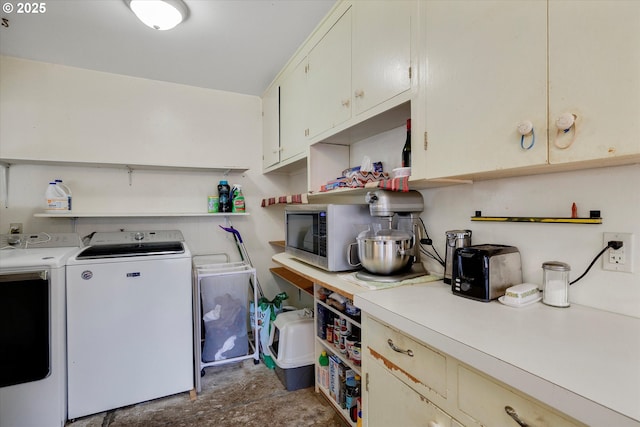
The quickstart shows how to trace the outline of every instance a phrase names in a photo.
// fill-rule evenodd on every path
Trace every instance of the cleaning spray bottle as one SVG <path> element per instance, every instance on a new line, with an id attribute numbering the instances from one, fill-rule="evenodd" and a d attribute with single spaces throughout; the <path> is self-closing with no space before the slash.
<path id="1" fill-rule="evenodd" d="M 241 185 L 237 184 L 233 186 L 232 195 L 232 212 L 237 213 L 245 213 L 245 199 L 242 193 Z"/>

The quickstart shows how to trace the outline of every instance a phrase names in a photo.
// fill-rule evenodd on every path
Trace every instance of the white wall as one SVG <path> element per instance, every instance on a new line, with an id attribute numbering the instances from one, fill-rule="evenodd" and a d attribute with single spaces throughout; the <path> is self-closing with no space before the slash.
<path id="1" fill-rule="evenodd" d="M 570 280 L 578 278 L 604 246 L 603 232 L 630 232 L 634 234 L 634 273 L 621 273 L 602 270 L 602 260 L 598 260 L 587 275 L 570 288 L 570 299 L 572 303 L 591 306 L 640 318 L 640 181 L 640 164 L 626 166 L 599 168 L 570 172 L 483 181 L 469 184 L 422 190 L 425 206 L 422 217 L 437 250 L 444 259 L 445 253 L 445 232 L 449 229 L 472 229 L 472 244 L 488 243 L 514 245 L 521 253 L 525 281 L 541 285 L 542 279 L 542 262 L 554 260 L 565 262 L 571 266 Z M 359 164 L 364 155 L 383 162 L 386 171 L 399 166 L 405 135 L 404 127 L 399 127 L 352 145 L 350 153 L 352 166 Z M 571 205 L 576 202 L 579 216 L 588 218 L 590 210 L 600 210 L 604 222 L 600 225 L 473 222 L 469 219 L 479 210 L 486 216 L 508 216 L 571 217 Z M 442 273 L 444 268 L 434 262 L 425 261 L 431 271 Z"/>
<path id="2" fill-rule="evenodd" d="M 235 94 L 5 57 L 0 57 L 0 151 L 2 157 L 139 163 L 148 164 L 191 165 L 208 167 L 238 165 L 250 168 L 245 174 L 231 174 L 228 178 L 231 184 L 242 183 L 249 216 L 232 218 L 232 223 L 241 233 L 267 297 L 271 298 L 282 290 L 295 295 L 293 288 L 273 278 L 268 270 L 274 250 L 269 241 L 283 239 L 282 209 L 276 208 L 260 208 L 263 196 L 283 194 L 288 191 L 288 177 L 261 175 L 261 103 L 258 97 Z M 62 178 L 73 190 L 74 211 L 106 212 L 206 212 L 207 195 L 216 194 L 220 173 L 134 170 L 131 187 L 127 170 L 107 168 L 19 165 L 10 167 L 7 199 L 4 177 L 0 183 L 2 210 L 0 232 L 7 233 L 11 222 L 23 223 L 26 232 L 69 232 L 75 229 L 82 236 L 94 231 L 178 229 L 183 232 L 191 250 L 196 253 L 226 252 L 238 260 L 239 255 L 232 236 L 217 227 L 226 223 L 223 217 L 147 218 L 79 218 L 76 223 L 70 219 L 34 218 L 33 213 L 42 212 L 46 185 L 53 178 Z M 162 120 L 153 123 L 152 116 L 161 114 Z"/>
<path id="3" fill-rule="evenodd" d="M 424 190 L 425 211 L 422 216 L 438 251 L 444 258 L 445 232 L 452 229 L 472 229 L 472 244 L 493 243 L 518 246 L 521 254 L 525 282 L 542 284 L 542 262 L 553 260 L 565 262 L 571 266 L 571 280 L 577 279 L 603 247 L 603 232 L 630 232 L 634 234 L 634 273 L 603 271 L 600 259 L 582 280 L 571 286 L 569 301 L 640 318 L 640 189 L 640 164 L 625 166 L 592 169 L 580 171 L 485 181 L 472 184 Z M 571 217 L 571 206 L 575 201 L 580 217 L 589 217 L 589 210 L 600 210 L 604 221 L 602 225 L 471 222 L 470 218 L 478 209 L 486 216 L 514 216 Z M 434 265 L 429 265 L 434 270 L 441 270 Z"/>

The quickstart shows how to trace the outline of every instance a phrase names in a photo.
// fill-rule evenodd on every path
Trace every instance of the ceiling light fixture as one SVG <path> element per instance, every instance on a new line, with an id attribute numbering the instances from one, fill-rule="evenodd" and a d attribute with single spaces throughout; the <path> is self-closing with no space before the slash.
<path id="1" fill-rule="evenodd" d="M 173 28 L 187 18 L 189 12 L 185 3 L 181 0 L 124 0 L 127 5 L 144 24 L 156 30 L 168 30 Z"/>

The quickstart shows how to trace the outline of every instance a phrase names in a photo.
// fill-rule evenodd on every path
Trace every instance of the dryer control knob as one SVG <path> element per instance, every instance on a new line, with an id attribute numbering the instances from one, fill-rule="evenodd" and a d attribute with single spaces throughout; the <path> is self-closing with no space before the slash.
<path id="1" fill-rule="evenodd" d="M 136 232 L 134 235 L 134 239 L 138 241 L 143 240 L 144 238 L 144 233 L 140 232 Z"/>

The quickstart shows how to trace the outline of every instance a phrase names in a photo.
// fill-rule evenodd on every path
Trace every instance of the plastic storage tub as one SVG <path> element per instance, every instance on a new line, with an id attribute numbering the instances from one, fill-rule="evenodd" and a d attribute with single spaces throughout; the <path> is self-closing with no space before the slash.
<path id="1" fill-rule="evenodd" d="M 308 310 L 297 310 L 278 314 L 274 321 L 270 336 L 269 347 L 276 365 L 275 373 L 288 391 L 314 386 L 314 337 L 312 313 Z"/>

